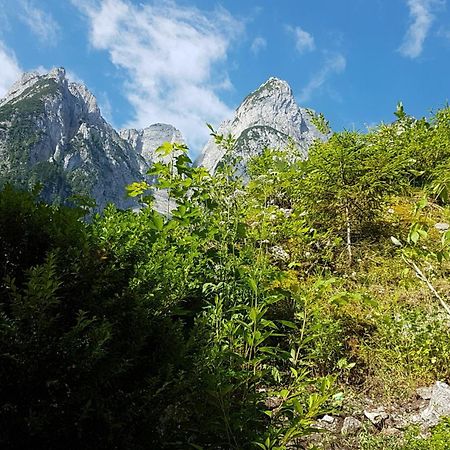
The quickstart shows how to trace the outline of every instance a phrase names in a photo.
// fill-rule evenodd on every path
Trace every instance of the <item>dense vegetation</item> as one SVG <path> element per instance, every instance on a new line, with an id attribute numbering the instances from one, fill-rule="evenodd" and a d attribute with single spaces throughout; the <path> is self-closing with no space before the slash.
<path id="1" fill-rule="evenodd" d="M 172 158 L 168 164 L 156 163 L 150 171 L 157 183 L 151 189 L 162 189 L 177 206 L 167 216 L 153 210 L 150 185 L 134 182 L 127 190 L 143 204 L 139 214 L 110 207 L 89 221 L 83 221 L 88 209 L 46 205 L 38 201 L 36 193 L 19 192 L 7 186 L 0 194 L 0 445 L 4 448 L 102 448 L 135 449 L 178 448 L 277 449 L 306 447 L 316 419 L 327 413 L 339 413 L 369 394 L 384 402 L 407 399 L 417 386 L 450 378 L 450 330 L 446 299 L 450 234 L 444 224 L 450 223 L 450 108 L 442 109 L 428 119 L 415 120 L 407 115 L 399 105 L 396 121 L 365 133 L 345 132 L 333 134 L 327 143 L 316 142 L 304 162 L 294 145 L 284 150 L 268 149 L 250 162 L 246 183 L 235 174 L 232 165 L 223 165 L 214 176 L 192 165 L 185 146 L 166 144 L 159 150 Z M 401 442 L 363 432 L 345 445 L 357 448 L 444 449 L 450 432 L 446 421 L 425 441 L 412 429 Z M 218 143 L 232 153 L 234 139 L 214 134 Z"/>

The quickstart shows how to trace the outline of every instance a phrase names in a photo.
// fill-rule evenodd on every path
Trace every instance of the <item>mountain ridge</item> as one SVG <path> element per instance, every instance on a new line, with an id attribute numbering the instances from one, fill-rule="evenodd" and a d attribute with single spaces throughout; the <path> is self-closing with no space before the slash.
<path id="1" fill-rule="evenodd" d="M 292 90 L 287 82 L 275 77 L 271 77 L 247 96 L 235 111 L 234 116 L 230 119 L 223 121 L 216 133 L 220 135 L 233 135 L 236 140 L 233 152 L 241 158 L 241 171 L 245 171 L 246 162 L 253 156 L 261 152 L 265 147 L 285 148 L 291 139 L 298 147 L 303 157 L 306 158 L 308 148 L 315 139 L 325 140 L 328 136 L 321 132 L 314 123 L 314 112 L 309 109 L 299 107 L 296 101 Z M 215 142 L 214 138 L 210 138 L 197 161 L 197 165 L 202 165 L 211 171 L 215 170 L 225 155 L 225 150 L 218 147 Z M 244 138 L 249 134 L 254 134 L 253 138 L 248 139 Z"/>
<path id="2" fill-rule="evenodd" d="M 64 202 L 75 193 L 95 198 L 98 210 L 102 210 L 110 201 L 120 208 L 138 207 L 135 201 L 125 196 L 125 187 L 132 182 L 146 180 L 146 172 L 153 163 L 165 159 L 155 151 L 164 141 L 185 143 L 185 139 L 179 130 L 172 125 L 159 123 L 153 124 L 143 129 L 125 129 L 117 131 L 103 118 L 95 97 L 85 85 L 68 80 L 64 68 L 55 68 L 46 74 L 26 73 L 12 86 L 0 103 L 0 184 L 10 181 L 28 188 L 37 183 L 44 184 L 42 198 L 49 202 Z M 299 147 L 304 158 L 313 139 L 327 139 L 313 124 L 310 110 L 298 107 L 288 82 L 272 77 L 257 89 L 249 94 L 237 109 L 233 118 L 223 122 L 217 133 L 236 135 L 236 145 L 233 150 L 240 157 L 243 171 L 248 160 L 266 147 L 284 147 L 291 140 Z M 217 147 L 211 138 L 196 163 L 203 165 L 213 172 L 224 155 L 224 150 Z M 163 196 L 158 196 L 155 203 L 159 209 L 164 202 Z"/>

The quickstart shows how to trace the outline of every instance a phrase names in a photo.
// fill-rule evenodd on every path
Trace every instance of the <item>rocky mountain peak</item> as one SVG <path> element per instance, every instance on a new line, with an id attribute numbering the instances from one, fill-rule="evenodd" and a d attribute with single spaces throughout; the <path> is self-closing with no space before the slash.
<path id="1" fill-rule="evenodd" d="M 233 118 L 222 123 L 218 130 L 218 134 L 232 134 L 236 139 L 236 144 L 233 151 L 241 160 L 242 169 L 244 172 L 246 163 L 251 157 L 259 153 L 265 148 L 285 148 L 291 139 L 297 145 L 304 157 L 307 157 L 307 149 L 315 139 L 326 139 L 325 135 L 319 131 L 312 121 L 312 112 L 299 106 L 296 101 L 292 89 L 286 81 L 271 77 L 253 92 L 248 95 L 236 110 Z M 225 151 L 217 146 L 212 138 L 210 139 L 197 162 L 211 171 L 215 170 L 225 155 Z"/>
<path id="2" fill-rule="evenodd" d="M 10 90 L 0 104 L 0 185 L 8 180 L 24 187 L 29 187 L 39 182 L 45 186 L 42 195 L 47 202 L 64 201 L 73 194 L 87 195 L 95 199 L 100 210 L 110 201 L 121 207 L 133 206 L 134 202 L 125 196 L 125 186 L 132 182 L 144 179 L 141 172 L 142 160 L 141 156 L 135 153 L 130 144 L 122 140 L 117 133 L 101 116 L 95 97 L 84 85 L 70 82 L 63 68 L 56 68 L 46 74 L 29 73 L 24 75 Z"/>
<path id="3" fill-rule="evenodd" d="M 48 202 L 64 201 L 74 194 L 86 195 L 95 199 L 99 210 L 103 209 L 109 201 L 121 208 L 135 207 L 135 201 L 125 196 L 125 187 L 132 182 L 145 179 L 149 166 L 162 158 L 154 151 L 166 141 L 184 143 L 184 139 L 179 130 L 168 124 L 157 123 L 140 130 L 135 129 L 123 130 L 119 134 L 103 119 L 95 97 L 84 84 L 69 81 L 64 68 L 56 68 L 45 74 L 26 73 L 11 88 L 4 99 L 0 101 L 0 185 L 11 181 L 23 187 L 30 187 L 39 181 L 45 186 L 41 196 Z M 168 211 L 161 195 L 157 200 L 157 207 Z"/>
<path id="4" fill-rule="evenodd" d="M 247 96 L 242 103 L 242 107 L 247 103 L 254 103 L 262 101 L 266 101 L 271 98 L 275 99 L 281 97 L 293 97 L 293 93 L 291 88 L 289 84 L 285 81 L 275 77 L 271 77 L 258 88 Z"/>
<path id="5" fill-rule="evenodd" d="M 103 118 L 94 95 L 83 84 L 70 82 L 63 68 L 55 68 L 46 74 L 26 73 L 14 84 L 0 104 L 0 185 L 11 180 L 29 188 L 37 182 L 44 184 L 43 198 L 49 202 L 63 201 L 74 194 L 83 194 L 95 198 L 99 211 L 110 201 L 122 208 L 133 206 L 133 201 L 125 196 L 125 185 L 145 179 L 149 166 L 163 159 L 155 150 L 165 142 L 185 142 L 181 132 L 172 125 L 157 123 L 142 129 L 125 129 L 117 133 Z M 237 169 L 244 173 L 247 161 L 265 148 L 285 148 L 292 140 L 306 157 L 309 145 L 316 139 L 327 139 L 312 123 L 314 113 L 298 106 L 289 84 L 285 81 L 272 77 L 245 98 L 241 105 L 237 108 L 233 117 L 223 123 L 218 130 L 218 134 L 232 134 L 237 140 L 232 154 L 240 160 Z M 204 149 L 198 162 L 213 172 L 224 158 L 224 151 L 211 139 Z M 167 206 L 162 207 L 164 198 L 160 198 L 161 210 L 167 211 Z"/>
<path id="6" fill-rule="evenodd" d="M 161 146 L 164 142 L 179 143 L 186 143 L 180 131 L 170 124 L 157 123 L 140 130 L 132 129 L 124 129 L 119 132 L 120 136 L 132 146 L 136 153 L 142 156 L 145 161 L 146 165 L 150 165 L 156 160 L 161 159 L 156 154 L 156 149 Z"/>
<path id="7" fill-rule="evenodd" d="M 0 106 L 22 96 L 22 95 L 26 90 L 30 95 L 33 87 L 42 87 L 46 81 L 52 82 L 61 87 L 67 88 L 68 82 L 66 76 L 66 72 L 64 68 L 55 68 L 46 74 L 41 74 L 37 72 L 25 72 L 20 79 L 15 83 L 12 86 L 6 94 L 4 98 L 0 100 Z"/>
<path id="8" fill-rule="evenodd" d="M 49 78 L 54 79 L 57 83 L 62 84 L 63 84 L 67 83 L 66 72 L 65 68 L 61 67 L 57 68 L 53 68 L 47 75 L 43 75 Z"/>

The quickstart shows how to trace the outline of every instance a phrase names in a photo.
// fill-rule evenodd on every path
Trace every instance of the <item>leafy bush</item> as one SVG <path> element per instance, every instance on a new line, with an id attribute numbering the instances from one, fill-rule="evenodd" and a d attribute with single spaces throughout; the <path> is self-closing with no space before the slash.
<path id="1" fill-rule="evenodd" d="M 72 446 L 89 448 L 136 447 L 159 440 L 156 423 L 165 406 L 160 391 L 177 364 L 182 361 L 183 346 L 176 323 L 166 316 L 156 318 L 149 315 L 146 301 L 130 291 L 126 272 L 120 267 L 115 267 L 103 256 L 102 249 L 89 236 L 89 227 L 79 221 L 80 211 L 38 204 L 31 195 L 7 189 L 0 193 L 0 239 L 3 258 L 2 271 L 0 315 L 1 380 L 0 395 L 2 406 L 0 413 L 1 434 L 0 441 L 7 448 L 60 448 L 71 442 Z"/>

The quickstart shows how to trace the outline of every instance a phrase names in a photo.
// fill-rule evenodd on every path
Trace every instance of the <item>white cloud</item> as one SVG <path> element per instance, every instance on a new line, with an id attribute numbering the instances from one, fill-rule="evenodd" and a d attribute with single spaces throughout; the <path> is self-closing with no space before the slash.
<path id="1" fill-rule="evenodd" d="M 86 85 L 86 84 L 82 78 L 78 76 L 75 72 L 69 69 L 66 69 L 66 76 L 70 82 Z"/>
<path id="2" fill-rule="evenodd" d="M 346 66 L 346 59 L 341 53 L 334 54 L 328 55 L 322 68 L 311 79 L 308 84 L 304 87 L 300 93 L 299 98 L 299 102 L 305 102 L 310 100 L 315 91 L 321 88 L 333 74 L 337 74 L 341 73 L 345 70 Z"/>
<path id="3" fill-rule="evenodd" d="M 267 40 L 260 36 L 257 36 L 253 41 L 250 48 L 253 54 L 257 55 L 260 51 L 265 49 L 267 46 Z"/>
<path id="4" fill-rule="evenodd" d="M 398 49 L 403 56 L 413 59 L 421 55 L 425 40 L 430 30 L 432 24 L 435 19 L 435 15 L 433 14 L 435 7 L 441 6 L 446 2 L 441 0 L 407 0 L 407 4 L 409 9 L 409 14 L 412 21 L 404 37 L 402 45 Z"/>
<path id="5" fill-rule="evenodd" d="M 1 69 L 0 84 L 0 98 L 4 97 L 6 93 L 12 85 L 12 84 L 18 80 L 22 73 L 18 63 L 14 54 L 6 48 L 6 47 L 0 40 L 0 65 Z"/>
<path id="6" fill-rule="evenodd" d="M 224 9 L 218 9 L 209 14 L 192 7 L 182 7 L 171 1 L 156 2 L 150 5 L 136 5 L 126 0 L 71 0 L 88 19 L 90 26 L 90 43 L 96 49 L 108 51 L 110 59 L 115 66 L 124 70 L 126 75 L 125 94 L 135 110 L 135 118 L 125 126 L 144 127 L 156 122 L 168 122 L 181 129 L 190 144 L 197 148 L 206 142 L 208 133 L 205 122 L 216 124 L 231 115 L 230 109 L 217 95 L 222 86 L 230 88 L 230 84 L 227 73 L 223 69 L 231 43 L 242 31 L 242 24 L 236 20 Z"/>
<path id="7" fill-rule="evenodd" d="M 297 50 L 300 54 L 315 50 L 315 43 L 314 38 L 311 34 L 304 30 L 300 26 L 294 27 L 290 26 L 286 26 L 287 31 L 294 36 L 295 42 L 295 46 Z"/>
<path id="8" fill-rule="evenodd" d="M 113 122 L 113 109 L 110 101 L 108 96 L 105 92 L 101 92 L 99 96 L 97 98 L 98 103 L 102 116 L 106 119 L 109 124 L 114 125 Z"/>
<path id="9" fill-rule="evenodd" d="M 39 8 L 30 0 L 21 0 L 20 2 L 21 10 L 18 17 L 24 22 L 35 36 L 43 43 L 49 45 L 56 45 L 60 34 L 60 28 L 58 24 L 50 14 Z"/>

